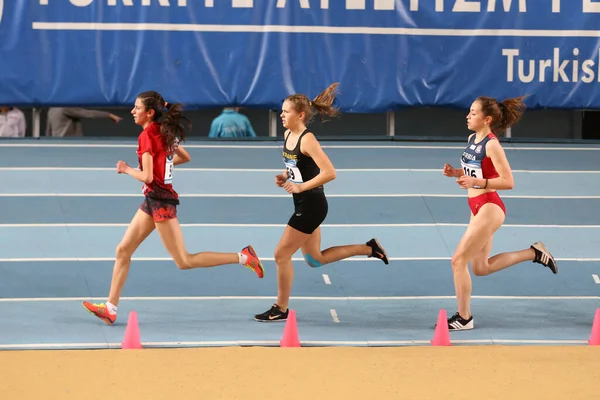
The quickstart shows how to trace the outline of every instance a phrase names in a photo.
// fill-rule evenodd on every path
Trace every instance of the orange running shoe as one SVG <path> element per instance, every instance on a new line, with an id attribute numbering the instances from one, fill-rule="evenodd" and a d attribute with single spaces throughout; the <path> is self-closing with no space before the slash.
<path id="1" fill-rule="evenodd" d="M 105 303 L 98 304 L 92 303 L 86 301 L 81 304 L 87 311 L 99 318 L 111 326 L 116 320 L 118 314 L 113 314 L 109 313 Z"/>
<path id="2" fill-rule="evenodd" d="M 257 274 L 259 278 L 264 278 L 264 268 L 258 257 L 255 252 L 251 245 L 249 245 L 243 249 L 242 249 L 241 253 L 247 256 L 247 260 L 245 266 L 245 267 L 253 270 Z"/>

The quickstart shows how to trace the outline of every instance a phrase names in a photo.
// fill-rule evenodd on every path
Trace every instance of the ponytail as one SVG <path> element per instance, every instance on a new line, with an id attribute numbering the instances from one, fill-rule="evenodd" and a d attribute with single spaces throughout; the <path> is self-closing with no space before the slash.
<path id="1" fill-rule="evenodd" d="M 519 96 L 521 97 L 512 98 L 505 100 L 502 102 L 498 103 L 501 114 L 500 120 L 498 124 L 498 132 L 504 132 L 508 128 L 514 126 L 518 122 L 519 122 L 525 112 L 526 106 L 523 101 L 526 96 Z"/>
<path id="2" fill-rule="evenodd" d="M 337 89 L 340 83 L 333 83 L 326 89 L 312 100 L 311 104 L 314 109 L 321 115 L 321 122 L 327 117 L 333 118 L 339 115 L 339 108 L 334 107 L 333 103 L 337 94 Z"/>
<path id="3" fill-rule="evenodd" d="M 513 126 L 518 122 L 519 122 L 525 112 L 526 106 L 523 101 L 526 96 L 523 96 L 507 99 L 501 102 L 499 102 L 494 98 L 482 96 L 476 100 L 481 106 L 482 113 L 486 116 L 490 116 L 492 119 L 491 127 L 494 133 L 500 134 L 508 128 Z"/>
<path id="4" fill-rule="evenodd" d="M 185 128 L 181 121 L 182 119 L 187 121 L 191 129 L 191 123 L 187 117 L 183 116 L 182 109 L 182 105 L 178 103 L 176 104 L 165 103 L 167 110 L 162 119 L 161 124 L 160 131 L 163 137 L 164 144 L 169 151 L 174 151 L 176 143 L 183 142 L 186 136 Z"/>
<path id="5" fill-rule="evenodd" d="M 174 104 L 166 102 L 162 96 L 158 92 L 152 91 L 148 91 L 140 94 L 138 97 L 143 103 L 147 110 L 154 109 L 154 121 L 161 123 L 160 131 L 163 139 L 163 143 L 168 151 L 174 151 L 177 143 L 185 140 L 186 134 L 185 129 L 181 121 L 182 119 L 187 121 L 191 130 L 191 121 L 182 114 L 182 105 L 178 103 Z"/>
<path id="6" fill-rule="evenodd" d="M 339 115 L 339 109 L 333 106 L 333 103 L 337 94 L 337 88 L 340 83 L 334 83 L 317 96 L 311 101 L 308 97 L 303 94 L 294 94 L 287 97 L 286 100 L 292 103 L 296 113 L 304 112 L 306 116 L 304 122 L 307 126 L 312 121 L 315 115 L 315 112 L 321 115 L 320 121 L 324 121 L 326 117 L 334 117 Z"/>

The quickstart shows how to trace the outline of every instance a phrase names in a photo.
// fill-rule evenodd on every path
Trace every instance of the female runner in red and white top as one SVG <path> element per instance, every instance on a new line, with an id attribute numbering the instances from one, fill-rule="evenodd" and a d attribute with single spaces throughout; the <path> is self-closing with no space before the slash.
<path id="1" fill-rule="evenodd" d="M 264 268 L 252 247 L 248 246 L 237 253 L 227 253 L 205 252 L 191 254 L 186 250 L 182 233 L 177 217 L 178 195 L 172 186 L 174 166 L 190 161 L 190 154 L 178 143 L 185 139 L 185 131 L 181 122 L 182 117 L 181 104 L 168 104 L 158 92 L 150 91 L 139 95 L 131 112 L 136 124 L 144 128 L 139 136 L 137 153 L 140 169 L 134 169 L 123 161 L 118 161 L 116 167 L 118 174 L 127 174 L 144 183 L 142 190 L 145 198 L 116 249 L 116 255 L 110 292 L 106 303 L 96 304 L 83 302 L 84 308 L 108 324 L 114 323 L 116 319 L 118 302 L 129 271 L 132 254 L 151 233 L 156 228 L 165 247 L 178 267 L 183 270 L 204 267 L 210 267 L 238 263 L 254 271 L 262 279 L 264 275 Z"/>
<path id="2" fill-rule="evenodd" d="M 461 157 L 461 168 L 455 168 L 445 163 L 443 172 L 445 176 L 458 178 L 457 183 L 463 188 L 468 190 L 468 203 L 471 210 L 471 218 L 467 229 L 459 243 L 452 258 L 452 265 L 456 294 L 458 302 L 458 312 L 448 319 L 449 330 L 466 330 L 474 328 L 474 321 L 470 308 L 472 286 L 468 266 L 470 262 L 474 274 L 478 276 L 488 275 L 525 261 L 532 261 L 548 267 L 554 274 L 558 273 L 556 262 L 542 242 L 537 242 L 523 250 L 498 254 L 490 258 L 494 233 L 499 229 L 505 220 L 506 208 L 497 191 L 502 190 L 511 190 L 514 185 L 512 171 L 503 148 L 494 132 L 500 133 L 520 120 L 525 108 L 522 97 L 514 98 L 499 102 L 495 99 L 487 97 L 479 97 L 472 104 L 467 119 L 468 129 L 476 133 L 469 135 L 468 144 Z"/>

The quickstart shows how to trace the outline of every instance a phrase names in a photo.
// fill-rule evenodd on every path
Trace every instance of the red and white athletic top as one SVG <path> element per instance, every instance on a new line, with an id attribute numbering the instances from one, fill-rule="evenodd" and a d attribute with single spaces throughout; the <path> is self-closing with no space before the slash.
<path id="1" fill-rule="evenodd" d="M 142 155 L 147 152 L 153 157 L 153 182 L 143 185 L 142 191 L 145 196 L 155 199 L 164 200 L 178 200 L 178 194 L 173 188 L 172 184 L 174 165 L 174 152 L 167 150 L 160 132 L 160 123 L 153 122 L 141 132 L 138 138 L 138 147 L 137 152 L 140 170 L 143 170 L 142 159 Z"/>

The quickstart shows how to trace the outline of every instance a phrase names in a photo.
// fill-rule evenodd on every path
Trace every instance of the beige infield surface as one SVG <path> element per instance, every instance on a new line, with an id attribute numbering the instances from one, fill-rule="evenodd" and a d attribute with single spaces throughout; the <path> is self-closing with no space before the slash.
<path id="1" fill-rule="evenodd" d="M 557 347 L 493 346 L 425 347 L 363 348 L 341 347 L 315 348 L 272 348 L 250 347 L 120 350 L 33 350 L 0 352 L 0 399 L 145 399 L 255 399 L 259 400 L 326 399 L 477 399 L 482 400 L 505 399 L 600 399 L 600 347 L 584 346 Z"/>

